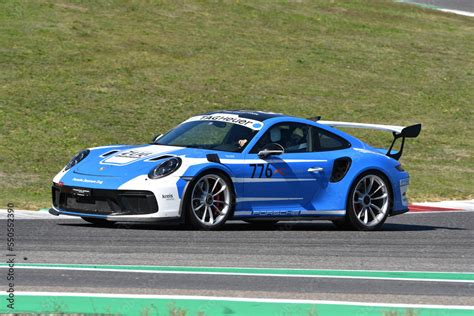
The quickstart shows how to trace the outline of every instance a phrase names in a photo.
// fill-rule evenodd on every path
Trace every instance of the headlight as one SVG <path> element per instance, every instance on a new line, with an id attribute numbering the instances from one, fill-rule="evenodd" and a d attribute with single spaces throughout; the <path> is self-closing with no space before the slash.
<path id="1" fill-rule="evenodd" d="M 86 158 L 90 151 L 89 149 L 81 151 L 74 156 L 67 164 L 65 167 L 65 170 L 68 170 L 77 164 L 85 158 Z"/>
<path id="2" fill-rule="evenodd" d="M 169 159 L 168 159 L 163 162 L 150 171 L 148 175 L 150 179 L 156 179 L 161 178 L 167 176 L 177 170 L 181 165 L 182 160 L 178 157 L 174 157 Z"/>

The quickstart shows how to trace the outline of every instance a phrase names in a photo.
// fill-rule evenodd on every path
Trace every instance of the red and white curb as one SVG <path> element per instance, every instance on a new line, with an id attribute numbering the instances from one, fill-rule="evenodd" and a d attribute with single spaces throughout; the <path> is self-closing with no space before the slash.
<path id="1" fill-rule="evenodd" d="M 409 205 L 409 213 L 433 213 L 456 212 L 474 212 L 474 200 L 463 200 L 459 201 L 453 201 L 431 202 L 417 203 Z"/>

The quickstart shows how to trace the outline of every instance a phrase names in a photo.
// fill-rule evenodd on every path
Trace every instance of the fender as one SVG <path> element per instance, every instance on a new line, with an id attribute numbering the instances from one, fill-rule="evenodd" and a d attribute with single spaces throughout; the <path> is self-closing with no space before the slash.
<path id="1" fill-rule="evenodd" d="M 209 171 L 214 170 L 222 172 L 230 179 L 232 179 L 230 169 L 224 165 L 216 163 L 211 164 L 207 165 L 202 168 L 197 172 L 195 176 L 192 177 L 188 176 L 181 176 L 181 179 L 186 181 L 183 189 L 181 195 L 181 199 L 179 207 L 179 217 L 181 222 L 185 222 L 185 215 L 184 208 L 186 204 L 188 196 L 188 191 L 190 184 L 194 179 L 199 177 L 205 172 Z M 234 194 L 234 198 L 238 195 L 233 184 L 230 180 L 230 186 Z M 235 206 L 235 200 L 234 203 Z"/>

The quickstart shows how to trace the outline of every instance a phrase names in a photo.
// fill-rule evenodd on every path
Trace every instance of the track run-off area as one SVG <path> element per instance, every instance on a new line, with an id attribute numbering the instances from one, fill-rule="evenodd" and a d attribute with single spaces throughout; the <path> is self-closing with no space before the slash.
<path id="1" fill-rule="evenodd" d="M 474 211 L 457 210 L 448 205 L 440 208 L 413 207 L 413 212 L 388 219 L 382 231 L 370 232 L 339 231 L 330 222 L 282 222 L 272 226 L 263 226 L 231 220 L 221 231 L 195 231 L 172 223 L 146 224 L 126 224 L 109 227 L 97 227 L 75 218 L 51 218 L 34 212 L 34 219 L 18 215 L 15 222 L 15 311 L 9 310 L 3 298 L 0 313 L 42 311 L 46 313 L 87 313 L 173 315 L 420 315 L 474 315 L 474 256 L 472 242 L 474 235 Z M 8 264 L 0 264 L 0 272 L 5 278 L 9 270 Z M 3 218 L 0 225 L 7 225 Z"/>

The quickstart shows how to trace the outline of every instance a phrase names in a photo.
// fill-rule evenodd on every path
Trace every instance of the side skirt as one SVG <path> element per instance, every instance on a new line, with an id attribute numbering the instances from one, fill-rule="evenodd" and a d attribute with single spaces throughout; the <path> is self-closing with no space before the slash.
<path id="1" fill-rule="evenodd" d="M 260 221 L 264 222 L 265 221 L 273 220 L 278 221 L 305 221 L 328 220 L 339 220 L 343 219 L 346 215 L 333 215 L 331 216 L 327 215 L 323 215 L 321 216 L 297 216 L 293 217 L 281 216 L 272 216 L 274 217 L 267 216 L 263 217 L 259 216 L 235 216 L 230 220 L 241 220 L 250 219 L 255 222 Z"/>

